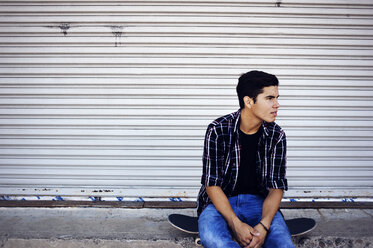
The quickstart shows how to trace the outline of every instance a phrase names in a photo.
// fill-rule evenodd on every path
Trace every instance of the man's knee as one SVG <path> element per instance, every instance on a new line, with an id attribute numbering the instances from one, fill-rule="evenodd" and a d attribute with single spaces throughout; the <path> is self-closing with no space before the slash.
<path id="1" fill-rule="evenodd" d="M 263 247 L 274 248 L 294 248 L 291 237 L 290 233 L 283 218 L 280 214 L 276 214 L 275 218 L 273 219 L 270 231 L 270 233 L 267 237 L 267 238 Z"/>
<path id="2" fill-rule="evenodd" d="M 224 247 L 224 245 L 218 237 L 216 237 L 216 233 L 210 232 L 211 231 L 206 231 L 204 232 L 200 232 L 201 244 L 206 248 L 215 247 L 217 248 Z"/>
<path id="3" fill-rule="evenodd" d="M 214 231 L 205 231 L 200 233 L 201 242 L 204 248 L 222 248 L 233 247 L 231 248 L 237 247 L 241 247 L 234 241 L 233 241 L 231 236 L 229 235 L 219 235 Z"/>
<path id="4" fill-rule="evenodd" d="M 241 247 L 232 240 L 232 236 L 227 225 L 227 224 L 220 214 L 215 213 L 214 209 L 207 209 L 207 211 L 202 213 L 199 219 L 199 233 L 201 240 L 202 245 L 206 248 L 212 248 Z"/>
<path id="5" fill-rule="evenodd" d="M 294 244 L 292 242 L 291 237 L 286 235 L 286 233 L 281 233 L 279 232 L 275 234 L 277 235 L 271 235 L 272 237 L 267 238 L 267 239 L 264 244 L 263 247 L 268 248 L 294 248 Z"/>
<path id="6" fill-rule="evenodd" d="M 211 222 L 207 222 L 206 220 L 201 221 L 200 219 L 199 226 L 199 234 L 203 247 L 207 248 L 214 247 L 224 247 L 220 239 L 221 235 L 217 235 L 219 232 L 217 225 L 211 225 Z"/>

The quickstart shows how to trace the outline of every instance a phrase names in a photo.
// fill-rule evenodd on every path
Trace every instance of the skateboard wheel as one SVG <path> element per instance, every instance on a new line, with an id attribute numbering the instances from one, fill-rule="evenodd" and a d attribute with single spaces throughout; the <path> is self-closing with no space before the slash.
<path id="1" fill-rule="evenodd" d="M 195 239 L 195 244 L 198 246 L 202 246 L 200 238 L 199 237 Z"/>

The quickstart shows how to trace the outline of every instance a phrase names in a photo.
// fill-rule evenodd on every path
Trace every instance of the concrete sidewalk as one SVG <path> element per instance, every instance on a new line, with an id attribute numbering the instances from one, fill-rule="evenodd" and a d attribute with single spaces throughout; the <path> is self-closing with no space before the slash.
<path id="1" fill-rule="evenodd" d="M 187 248 L 196 247 L 192 237 L 170 226 L 167 221 L 167 216 L 171 213 L 181 213 L 195 215 L 195 209 L 149 209 L 97 208 L 0 208 L 0 247 L 8 248 L 21 247 L 37 248 L 50 247 L 58 248 L 63 247 L 70 248 L 101 247 L 120 248 L 140 247 L 151 248 L 155 247 L 172 248 Z M 298 209 L 286 209 L 282 211 L 286 218 L 301 217 L 314 217 L 318 223 L 317 228 L 307 235 L 293 240 L 297 247 L 373 247 L 373 209 Z"/>

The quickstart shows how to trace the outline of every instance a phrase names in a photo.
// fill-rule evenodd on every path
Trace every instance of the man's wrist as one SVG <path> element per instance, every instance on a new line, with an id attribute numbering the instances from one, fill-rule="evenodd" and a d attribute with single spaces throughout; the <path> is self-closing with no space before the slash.
<path id="1" fill-rule="evenodd" d="M 265 227 L 269 229 L 271 225 L 271 221 L 269 220 L 270 219 L 265 217 L 261 219 L 260 222 L 265 225 Z"/>
<path id="2" fill-rule="evenodd" d="M 269 234 L 270 230 L 269 231 L 269 226 L 267 226 L 260 221 L 259 222 L 258 224 L 261 225 L 266 232 L 266 234 Z"/>
<path id="3" fill-rule="evenodd" d="M 238 232 L 242 229 L 242 225 L 243 223 L 235 214 L 233 215 L 232 215 L 229 222 L 228 221 L 228 225 L 230 228 L 234 233 Z"/>
<path id="4" fill-rule="evenodd" d="M 228 225 L 229 225 L 231 229 L 234 229 L 239 223 L 240 225 L 241 220 L 235 215 L 232 215 L 230 218 L 230 222 L 229 220 Z"/>

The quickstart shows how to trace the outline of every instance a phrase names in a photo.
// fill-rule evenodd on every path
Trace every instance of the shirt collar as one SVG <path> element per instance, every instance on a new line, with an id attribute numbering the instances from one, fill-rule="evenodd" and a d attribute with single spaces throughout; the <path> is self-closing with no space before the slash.
<path id="1" fill-rule="evenodd" d="M 235 118 L 234 131 L 235 133 L 239 131 L 239 122 L 241 114 L 241 109 L 239 109 L 235 114 L 234 112 Z M 263 133 L 267 136 L 269 135 L 267 125 L 267 123 L 263 121 L 262 124 L 263 129 Z"/>

